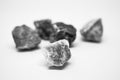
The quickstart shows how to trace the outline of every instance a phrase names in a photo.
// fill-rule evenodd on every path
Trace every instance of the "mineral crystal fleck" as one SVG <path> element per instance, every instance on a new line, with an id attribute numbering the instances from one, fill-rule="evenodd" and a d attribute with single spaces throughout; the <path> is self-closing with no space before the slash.
<path id="1" fill-rule="evenodd" d="M 39 36 L 36 31 L 32 30 L 32 29 L 25 25 L 20 25 L 22 26 L 17 26 L 13 29 L 12 34 L 14 41 L 16 45 L 16 47 L 18 50 L 31 49 L 37 47 L 38 45 L 41 41 L 41 38 L 40 40 Z"/>
<path id="2" fill-rule="evenodd" d="M 103 27 L 102 22 L 100 18 L 92 20 L 85 25 L 80 31 L 81 34 L 84 40 L 88 41 L 99 42 L 101 41 L 101 38 L 103 34 Z"/>
<path id="3" fill-rule="evenodd" d="M 63 66 L 71 57 L 71 53 L 69 48 L 69 44 L 67 40 L 63 39 L 64 40 L 55 41 L 57 42 L 52 43 L 49 45 L 45 47 L 45 54 L 48 65 L 49 66 L 54 66 L 58 67 L 59 66 Z"/>

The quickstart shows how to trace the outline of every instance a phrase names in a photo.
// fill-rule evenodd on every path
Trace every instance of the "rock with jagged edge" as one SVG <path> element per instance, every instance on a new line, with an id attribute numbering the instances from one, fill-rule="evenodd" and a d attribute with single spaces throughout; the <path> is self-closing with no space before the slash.
<path id="1" fill-rule="evenodd" d="M 22 26 L 17 26 L 13 29 L 12 34 L 14 41 L 16 45 L 16 48 L 19 50 L 32 49 L 38 47 L 38 45 L 41 41 L 40 37 L 39 36 L 35 30 L 33 30 L 27 26 L 25 25 L 20 25 Z"/>
<path id="2" fill-rule="evenodd" d="M 70 47 L 71 45 L 76 38 L 76 29 L 73 25 L 62 23 L 64 22 L 58 22 L 53 24 L 55 31 L 54 35 L 53 33 L 52 36 L 50 38 L 50 42 L 54 42 L 59 40 L 64 39 L 68 40 Z"/>
<path id="3" fill-rule="evenodd" d="M 97 18 L 99 19 L 95 19 L 88 22 L 80 31 L 81 34 L 84 40 L 89 41 L 96 42 L 100 42 L 101 40 L 101 38 L 103 34 L 103 27 L 101 18 Z"/>
<path id="4" fill-rule="evenodd" d="M 34 21 L 34 24 L 38 33 L 41 38 L 45 40 L 49 40 L 52 33 L 54 33 L 54 30 L 52 22 L 50 19 L 42 19 L 44 20 L 40 20 Z"/>
<path id="5" fill-rule="evenodd" d="M 64 40 L 60 40 L 53 43 L 51 43 L 45 47 L 44 46 L 44 51 L 47 63 L 49 67 L 53 66 L 60 67 L 58 66 L 63 66 L 71 57 L 71 53 L 69 48 L 69 44 L 67 40 L 63 39 Z"/>

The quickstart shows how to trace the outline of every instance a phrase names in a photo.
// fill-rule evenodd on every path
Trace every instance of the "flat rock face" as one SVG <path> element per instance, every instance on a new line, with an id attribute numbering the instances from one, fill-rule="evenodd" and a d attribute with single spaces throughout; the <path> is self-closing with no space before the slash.
<path id="1" fill-rule="evenodd" d="M 14 41 L 16 45 L 16 48 L 20 50 L 27 49 L 29 49 L 37 47 L 38 45 L 41 41 L 41 38 L 40 40 L 39 36 L 36 31 L 32 30 L 32 29 L 25 25 L 21 25 L 23 26 L 17 26 L 13 29 L 12 34 Z"/>
<path id="2" fill-rule="evenodd" d="M 103 34 L 103 26 L 100 18 L 98 19 L 92 20 L 86 24 L 83 28 L 83 29 L 80 30 L 82 37 L 87 41 L 100 42 L 101 40 L 101 38 Z"/>
<path id="3" fill-rule="evenodd" d="M 38 33 L 41 38 L 45 40 L 49 40 L 49 39 L 51 35 L 54 31 L 53 24 L 52 26 L 52 21 L 49 19 L 46 19 L 42 20 L 34 21 L 34 24 Z"/>
<path id="4" fill-rule="evenodd" d="M 76 29 L 71 25 L 65 24 L 61 22 L 58 22 L 54 24 L 55 32 L 51 37 L 50 42 L 54 42 L 59 40 L 64 39 L 68 40 L 70 47 L 72 43 L 75 39 L 76 37 Z"/>
<path id="5" fill-rule="evenodd" d="M 69 48 L 69 44 L 67 40 L 58 40 L 60 41 L 55 41 L 57 42 L 52 43 L 49 45 L 45 47 L 45 56 L 49 67 L 50 66 L 57 66 L 55 67 L 63 66 L 71 57 L 71 53 Z"/>

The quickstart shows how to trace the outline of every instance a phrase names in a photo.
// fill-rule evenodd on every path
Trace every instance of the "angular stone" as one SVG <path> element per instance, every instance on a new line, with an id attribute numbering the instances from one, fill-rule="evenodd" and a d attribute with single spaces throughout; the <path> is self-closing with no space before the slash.
<path id="1" fill-rule="evenodd" d="M 40 40 L 39 36 L 36 31 L 32 30 L 32 29 L 25 25 L 20 25 L 22 26 L 17 26 L 13 29 L 12 34 L 14 41 L 16 45 L 16 47 L 18 50 L 31 49 L 37 47 L 38 45 L 41 41 L 41 38 Z"/>
<path id="2" fill-rule="evenodd" d="M 49 40 L 49 38 L 54 31 L 53 24 L 52 26 L 52 21 L 49 19 L 44 19 L 42 20 L 34 21 L 34 24 L 40 37 L 45 40 Z"/>
<path id="3" fill-rule="evenodd" d="M 88 41 L 99 42 L 101 41 L 101 38 L 103 34 L 103 27 L 101 19 L 99 18 L 100 19 L 96 19 L 92 20 L 85 25 L 80 31 L 81 34 L 84 40 Z"/>
<path id="4" fill-rule="evenodd" d="M 45 47 L 45 56 L 49 67 L 52 66 L 57 66 L 55 67 L 63 66 L 71 57 L 71 53 L 69 48 L 69 44 L 67 40 L 63 39 L 64 40 L 55 41 L 57 42 L 52 43 L 49 45 Z"/>
<path id="5" fill-rule="evenodd" d="M 54 42 L 59 40 L 64 39 L 68 40 L 70 47 L 72 43 L 75 39 L 76 37 L 76 30 L 72 25 L 66 24 L 62 22 L 58 22 L 54 24 L 55 32 L 55 33 L 51 35 L 50 40 L 50 42 Z"/>

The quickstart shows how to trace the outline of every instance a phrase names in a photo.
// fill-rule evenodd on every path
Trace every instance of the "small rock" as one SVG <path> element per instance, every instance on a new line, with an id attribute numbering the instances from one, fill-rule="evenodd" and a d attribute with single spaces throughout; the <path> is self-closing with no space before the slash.
<path id="1" fill-rule="evenodd" d="M 76 37 L 76 29 L 71 25 L 65 24 L 61 22 L 58 22 L 54 24 L 55 32 L 55 33 L 51 35 L 50 40 L 50 42 L 54 42 L 59 40 L 64 39 L 68 40 L 70 47 L 72 43 L 75 39 Z"/>
<path id="2" fill-rule="evenodd" d="M 81 34 L 84 39 L 84 40 L 88 41 L 99 42 L 101 41 L 101 38 L 103 34 L 103 27 L 101 19 L 100 18 L 98 19 L 92 20 L 85 25 L 80 31 Z"/>
<path id="3" fill-rule="evenodd" d="M 71 57 L 71 53 L 69 48 L 69 44 L 67 40 L 63 39 L 64 40 L 55 41 L 57 42 L 52 43 L 49 45 L 45 47 L 45 56 L 49 67 L 53 66 L 60 67 L 58 66 L 63 66 Z"/>
<path id="4" fill-rule="evenodd" d="M 49 39 L 51 35 L 54 31 L 53 24 L 52 26 L 52 21 L 49 19 L 46 19 L 42 20 L 34 21 L 34 24 L 40 37 L 45 40 L 49 40 Z"/>
<path id="5" fill-rule="evenodd" d="M 32 30 L 32 29 L 25 25 L 21 25 L 23 26 L 17 26 L 13 29 L 12 34 L 14 41 L 16 45 L 16 47 L 18 50 L 31 49 L 37 47 L 38 45 L 41 41 L 41 38 L 40 40 L 39 36 L 36 31 Z"/>

